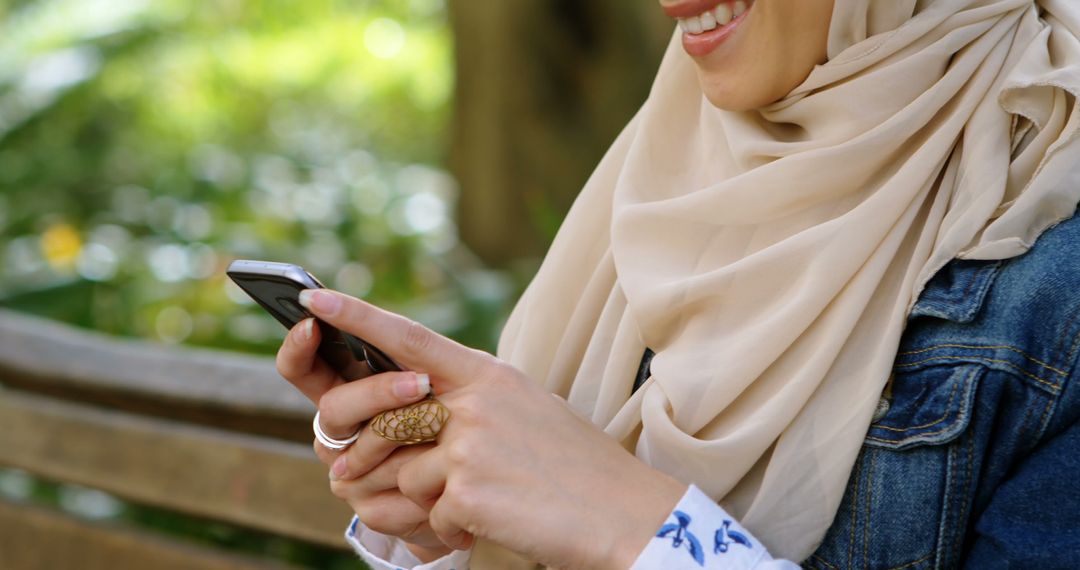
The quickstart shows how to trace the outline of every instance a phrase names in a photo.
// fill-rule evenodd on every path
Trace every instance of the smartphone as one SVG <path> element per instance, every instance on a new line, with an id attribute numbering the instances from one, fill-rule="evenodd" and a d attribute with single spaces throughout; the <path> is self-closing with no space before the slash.
<path id="1" fill-rule="evenodd" d="M 226 273 L 240 288 L 289 330 L 299 321 L 313 316 L 299 302 L 299 293 L 304 290 L 324 287 L 316 278 L 299 266 L 290 264 L 248 260 L 235 260 L 228 267 Z M 342 332 L 322 321 L 315 320 L 321 331 L 321 341 L 317 354 L 348 381 L 359 379 L 381 372 L 403 370 L 400 366 L 380 350 L 369 343 L 353 335 Z"/>

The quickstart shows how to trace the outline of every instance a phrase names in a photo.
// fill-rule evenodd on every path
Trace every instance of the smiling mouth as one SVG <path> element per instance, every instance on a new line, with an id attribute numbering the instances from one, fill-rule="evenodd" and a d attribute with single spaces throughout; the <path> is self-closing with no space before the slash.
<path id="1" fill-rule="evenodd" d="M 746 12 L 753 3 L 753 0 L 737 0 L 733 2 L 724 1 L 714 7 L 696 15 L 676 19 L 680 27 L 685 33 L 694 35 L 706 33 L 725 26 Z"/>

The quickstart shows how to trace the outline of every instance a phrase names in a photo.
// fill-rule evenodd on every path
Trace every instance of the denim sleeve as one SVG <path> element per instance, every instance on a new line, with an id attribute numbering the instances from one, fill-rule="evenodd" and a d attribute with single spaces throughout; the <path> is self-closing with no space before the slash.
<path id="1" fill-rule="evenodd" d="M 976 569 L 1015 568 L 1080 568 L 1080 483 L 1076 480 L 1080 469 L 1080 423 L 1073 424 L 1038 448 L 1016 468 L 1012 475 L 999 486 L 976 525 L 972 547 L 965 563 L 965 568 Z"/>
<path id="2" fill-rule="evenodd" d="M 736 521 L 720 506 L 695 486 L 690 486 L 665 523 L 635 561 L 632 570 L 641 570 L 661 568 L 673 570 L 701 568 L 711 569 L 798 570 L 799 566 L 793 562 L 773 559 L 760 542 Z"/>

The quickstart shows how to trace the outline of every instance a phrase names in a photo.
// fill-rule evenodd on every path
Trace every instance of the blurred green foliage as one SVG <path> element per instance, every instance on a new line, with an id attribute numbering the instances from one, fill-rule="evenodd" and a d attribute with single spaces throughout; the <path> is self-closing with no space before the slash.
<path id="1" fill-rule="evenodd" d="M 264 353 L 274 352 L 285 331 L 224 278 L 224 268 L 235 257 L 300 263 L 328 285 L 408 315 L 473 346 L 490 349 L 515 290 L 504 275 L 485 269 L 458 241 L 453 214 L 457 190 L 454 179 L 442 169 L 453 88 L 452 46 L 444 0 L 205 0 L 33 0 L 0 3 L 0 305 L 113 334 Z M 7 495 L 42 501 L 79 513 L 63 497 L 91 497 L 97 517 L 116 518 L 305 565 L 346 567 L 358 564 L 353 557 L 120 502 L 92 491 L 74 490 L 0 471 L 0 487 L 20 487 Z"/>
<path id="2" fill-rule="evenodd" d="M 257 352 L 273 352 L 285 331 L 222 277 L 225 266 L 235 257 L 299 263 L 329 285 L 406 314 L 471 345 L 490 349 L 514 289 L 501 274 L 486 270 L 458 242 L 453 216 L 457 187 L 442 168 L 453 86 L 452 44 L 443 0 L 211 0 L 196 3 L 179 0 L 35 0 L 2 5 L 0 14 L 0 304 L 110 333 Z"/>

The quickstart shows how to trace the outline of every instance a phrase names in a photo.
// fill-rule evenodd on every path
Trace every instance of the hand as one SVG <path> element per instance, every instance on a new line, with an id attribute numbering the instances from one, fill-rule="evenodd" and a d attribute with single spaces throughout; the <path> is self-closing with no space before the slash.
<path id="1" fill-rule="evenodd" d="M 396 408 L 424 399 L 428 390 L 426 376 L 410 372 L 391 372 L 371 376 L 360 381 L 348 383 L 315 354 L 321 337 L 319 327 L 314 326 L 314 319 L 306 319 L 293 327 L 278 352 L 276 362 L 278 371 L 319 407 L 321 425 L 325 433 L 336 438 L 347 438 L 362 424 L 382 411 Z M 415 446 L 395 450 L 376 468 L 359 479 L 339 480 L 331 469 L 331 491 L 350 505 L 367 527 L 381 533 L 401 538 L 411 545 L 410 550 L 423 560 L 429 561 L 451 552 L 437 537 L 428 523 L 429 513 L 404 496 L 398 489 L 396 480 L 400 468 L 432 446 Z M 318 458 L 330 467 L 341 454 L 341 450 L 330 450 L 315 440 L 314 449 Z M 347 408 L 339 404 L 351 402 Z"/>
<path id="2" fill-rule="evenodd" d="M 325 290 L 306 290 L 300 301 L 323 321 L 372 342 L 409 369 L 428 371 L 435 393 L 452 414 L 434 446 L 397 468 L 397 485 L 420 509 L 430 509 L 430 526 L 442 542 L 459 550 L 470 547 L 474 536 L 490 540 L 539 562 L 563 568 L 626 568 L 632 563 L 684 493 L 687 486 L 645 465 L 591 423 L 581 418 L 562 400 L 546 392 L 513 367 L 485 353 L 464 347 L 404 318 L 342 294 Z M 334 470 L 340 480 L 366 476 L 380 469 L 398 446 L 365 429 L 358 441 L 335 461 Z M 342 391 L 326 397 L 336 400 L 330 408 L 348 408 L 365 406 L 354 394 Z"/>

